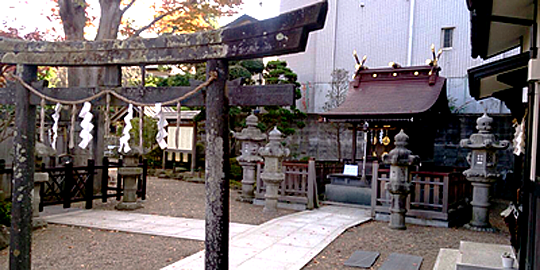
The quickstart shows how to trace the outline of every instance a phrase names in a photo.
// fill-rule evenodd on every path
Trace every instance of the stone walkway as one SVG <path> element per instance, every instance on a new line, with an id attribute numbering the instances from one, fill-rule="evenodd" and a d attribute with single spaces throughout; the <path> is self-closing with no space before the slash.
<path id="1" fill-rule="evenodd" d="M 278 218 L 257 226 L 232 223 L 230 225 L 231 237 L 229 254 L 229 261 L 230 269 L 262 269 L 284 269 L 291 270 L 300 269 L 320 252 L 336 238 L 348 228 L 370 220 L 370 212 L 362 209 L 331 206 L 326 206 L 316 210 L 300 212 Z M 200 220 L 112 211 L 102 211 L 88 210 L 45 216 L 46 221 L 52 223 L 113 230 L 199 240 L 204 240 L 204 221 Z M 204 250 L 164 268 L 165 270 L 180 269 L 204 269 Z"/>
<path id="2" fill-rule="evenodd" d="M 203 220 L 173 217 L 124 212 L 120 211 L 82 210 L 47 216 L 43 218 L 49 223 L 101 229 L 127 232 L 169 237 L 204 241 L 205 237 L 205 221 Z M 256 226 L 246 224 L 230 223 L 230 231 L 231 237 Z"/>

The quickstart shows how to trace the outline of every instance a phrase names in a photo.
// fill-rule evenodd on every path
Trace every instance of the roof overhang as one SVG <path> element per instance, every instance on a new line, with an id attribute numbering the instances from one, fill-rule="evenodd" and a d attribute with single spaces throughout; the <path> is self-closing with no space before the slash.
<path id="1" fill-rule="evenodd" d="M 515 88 L 522 88 L 527 86 L 527 82 L 528 62 L 530 58 L 530 54 L 526 52 L 517 55 L 472 68 L 468 70 L 469 86 L 471 96 L 476 99 L 480 99 L 492 97 L 494 93 L 505 90 Z"/>
<path id="2" fill-rule="evenodd" d="M 417 67 L 369 69 L 360 71 L 354 81 L 350 84 L 346 99 L 340 106 L 320 115 L 332 121 L 341 122 L 382 121 L 413 121 L 425 112 L 430 111 L 435 108 L 439 111 L 448 110 L 446 95 L 446 79 L 438 76 L 438 72 L 429 66 L 415 66 Z"/>
<path id="3" fill-rule="evenodd" d="M 471 20 L 471 32 L 472 58 L 480 57 L 486 59 L 512 49 L 523 45 L 523 39 L 528 33 L 531 27 L 534 23 L 535 0 L 467 0 L 468 9 L 470 10 Z"/>

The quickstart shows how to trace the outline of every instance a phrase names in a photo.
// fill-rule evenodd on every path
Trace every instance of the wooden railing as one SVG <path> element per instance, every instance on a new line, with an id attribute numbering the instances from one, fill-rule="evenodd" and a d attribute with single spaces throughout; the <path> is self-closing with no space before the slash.
<path id="1" fill-rule="evenodd" d="M 407 200 L 407 216 L 425 219 L 436 219 L 446 221 L 450 220 L 449 213 L 467 198 L 469 198 L 471 193 L 471 188 L 470 184 L 461 173 L 455 172 L 449 173 L 414 171 L 411 174 L 412 191 Z M 378 164 L 375 162 L 373 166 L 374 175 L 372 183 L 372 214 L 374 217 L 376 213 L 390 213 L 389 209 L 390 203 L 390 194 L 386 189 L 386 185 L 389 181 L 389 169 L 379 169 Z"/>
<path id="2" fill-rule="evenodd" d="M 279 185 L 279 202 L 305 204 L 307 209 L 312 209 L 318 206 L 318 201 L 316 180 L 315 173 L 315 161 L 311 159 L 308 163 L 284 162 L 282 164 L 283 171 L 285 175 L 285 180 Z M 264 200 L 264 196 L 266 189 L 263 181 L 261 178 L 261 174 L 263 170 L 264 163 L 257 163 L 257 177 L 255 195 L 256 199 Z"/>

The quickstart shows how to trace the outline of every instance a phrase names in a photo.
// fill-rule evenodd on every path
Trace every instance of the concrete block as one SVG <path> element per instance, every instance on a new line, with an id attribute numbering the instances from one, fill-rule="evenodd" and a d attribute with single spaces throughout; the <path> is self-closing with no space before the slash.
<path id="1" fill-rule="evenodd" d="M 456 268 L 456 264 L 460 253 L 459 250 L 453 249 L 440 249 L 433 270 L 455 270 Z"/>
<path id="2" fill-rule="evenodd" d="M 371 205 L 371 188 L 367 187 L 362 187 L 348 186 L 340 185 L 328 184 L 325 185 L 326 191 L 326 196 L 327 200 L 332 201 L 345 203 L 365 205 Z"/>
<path id="3" fill-rule="evenodd" d="M 460 255 L 457 262 L 457 270 L 503 270 L 501 255 L 506 252 L 514 253 L 510 245 L 502 245 L 479 243 L 463 241 L 460 244 Z"/>

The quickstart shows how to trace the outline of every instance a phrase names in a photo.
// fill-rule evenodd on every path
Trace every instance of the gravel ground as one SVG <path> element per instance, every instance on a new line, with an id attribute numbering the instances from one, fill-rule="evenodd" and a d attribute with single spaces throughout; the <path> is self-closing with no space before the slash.
<path id="1" fill-rule="evenodd" d="M 188 240 L 111 231 L 66 226 L 56 225 L 50 225 L 45 229 L 41 229 L 34 232 L 32 250 L 32 269 L 57 270 L 90 269 L 159 269 L 197 252 L 204 249 L 204 242 Z M 9 252 L 6 248 L 0 254 L 0 263 L 1 269 L 8 269 Z"/>
<path id="2" fill-rule="evenodd" d="M 159 269 L 204 249 L 204 242 L 198 241 L 94 229 L 57 225 L 50 225 L 46 228 L 34 231 L 32 242 L 32 268 L 42 270 L 101 269 Z M 189 218 L 204 219 L 205 211 L 205 197 L 204 184 L 186 182 L 175 180 L 161 179 L 150 177 L 147 188 L 147 198 L 143 208 L 132 212 Z M 275 214 L 262 214 L 262 207 L 236 201 L 240 194 L 238 190 L 230 190 L 230 217 L 232 222 L 257 225 L 277 217 L 295 212 L 281 209 Z M 94 200 L 94 209 L 113 210 L 117 202 L 111 197 L 108 202 L 104 204 L 99 200 Z M 4 249 L 0 254 L 0 269 L 8 269 L 9 249 Z M 84 207 L 84 203 L 76 203 L 73 207 Z"/>
<path id="3" fill-rule="evenodd" d="M 503 244 L 508 245 L 510 244 L 508 231 L 498 214 L 506 207 L 507 203 L 499 201 L 495 202 L 490 217 L 490 222 L 500 231 L 497 233 L 477 232 L 459 228 L 439 228 L 407 224 L 407 230 L 403 231 L 390 229 L 387 222 L 372 221 L 349 229 L 341 235 L 328 246 L 302 269 L 361 269 L 342 265 L 356 250 L 374 251 L 382 253 L 371 269 L 378 269 L 391 253 L 400 253 L 420 256 L 424 259 L 420 270 L 431 270 L 434 265 L 440 248 L 458 249 L 460 241 L 470 241 L 484 243 Z"/>
<path id="4" fill-rule="evenodd" d="M 143 269 L 158 269 L 204 249 L 204 242 L 197 241 L 84 228 L 55 225 L 50 225 L 46 228 L 35 231 L 33 235 L 32 260 L 33 269 Z M 422 256 L 424 260 L 421 270 L 432 269 L 437 255 L 440 248 L 458 248 L 460 240 L 489 243 L 508 244 L 508 235 L 498 215 L 504 204 L 498 204 L 492 215 L 492 223 L 502 230 L 498 233 L 488 233 L 474 232 L 459 228 L 457 229 L 439 228 L 409 225 L 406 231 L 397 231 L 389 229 L 386 223 L 374 221 L 351 228 L 341 235 L 309 263 L 303 269 L 358 269 L 343 266 L 343 262 L 356 250 L 377 251 L 382 254 L 372 269 L 378 269 L 390 253 L 394 252 Z M 144 207 L 133 212 L 191 218 L 204 219 L 204 184 L 165 179 L 149 178 L 147 200 Z M 239 190 L 231 190 L 231 207 L 230 216 L 232 222 L 258 225 L 276 217 L 295 212 L 290 210 L 280 210 L 277 214 L 267 215 L 262 213 L 262 207 L 235 201 L 239 196 Z M 98 200 L 94 201 L 94 209 L 112 210 L 117 202 L 111 198 L 105 205 Z M 4 249 L 0 254 L 0 269 L 7 269 L 9 257 L 8 250 Z"/>
<path id="5" fill-rule="evenodd" d="M 198 183 L 149 177 L 147 189 L 147 197 L 143 208 L 132 211 L 138 213 L 152 214 L 168 216 L 201 219 L 205 219 L 205 188 L 203 183 Z M 258 225 L 280 216 L 289 214 L 295 211 L 284 209 L 279 209 L 278 213 L 268 214 L 262 212 L 262 206 L 258 206 L 237 201 L 240 196 L 240 190 L 230 189 L 230 222 Z M 94 201 L 94 209 L 107 210 L 114 210 L 114 207 L 117 203 L 114 198 L 110 198 L 106 204 L 102 204 L 99 200 Z M 85 205 L 81 203 L 76 206 L 83 208 Z"/>

